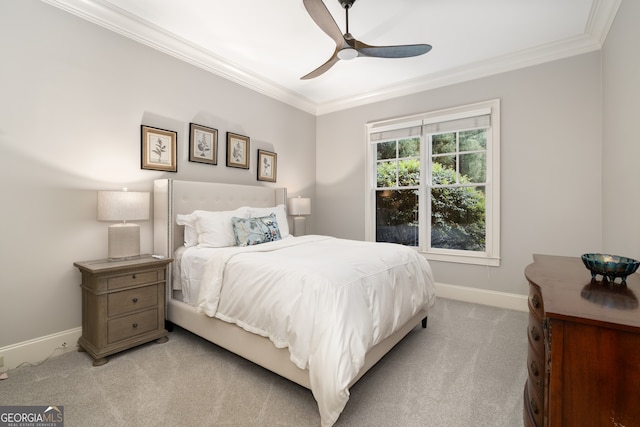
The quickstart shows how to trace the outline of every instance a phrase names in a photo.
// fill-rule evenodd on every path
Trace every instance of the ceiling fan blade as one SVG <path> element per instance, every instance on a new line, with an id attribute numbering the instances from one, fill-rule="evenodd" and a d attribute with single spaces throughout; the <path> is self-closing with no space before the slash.
<path id="1" fill-rule="evenodd" d="M 341 46 L 345 43 L 343 35 L 340 29 L 322 0 L 303 0 L 303 4 L 311 17 L 321 30 L 325 32 L 329 37 L 333 39 L 337 46 Z"/>
<path id="2" fill-rule="evenodd" d="M 338 51 L 337 48 L 331 58 L 319 67 L 314 70 L 301 78 L 301 80 L 307 80 L 315 78 L 321 75 L 330 69 L 333 65 L 339 61 L 337 54 Z"/>
<path id="3" fill-rule="evenodd" d="M 358 41 L 355 41 L 354 47 L 358 52 L 358 56 L 388 58 L 403 58 L 419 56 L 428 52 L 432 49 L 432 46 L 427 44 L 402 45 L 390 46 L 370 46 Z"/>

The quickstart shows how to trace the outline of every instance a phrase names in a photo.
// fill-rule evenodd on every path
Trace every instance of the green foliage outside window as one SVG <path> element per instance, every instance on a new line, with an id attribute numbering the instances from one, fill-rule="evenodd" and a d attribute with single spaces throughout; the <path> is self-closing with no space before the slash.
<path id="1" fill-rule="evenodd" d="M 404 187 L 418 187 L 420 183 L 420 162 L 418 158 L 395 159 L 395 142 L 379 144 L 378 159 L 389 159 L 378 163 L 377 170 L 377 187 L 388 189 L 376 191 L 377 221 L 377 240 L 394 242 L 412 246 L 418 246 L 418 189 L 414 188 L 401 189 Z M 431 227 L 431 246 L 435 248 L 485 251 L 486 217 L 484 185 L 476 186 L 437 187 L 431 188 Z M 486 178 L 485 152 L 477 152 L 466 154 L 462 151 L 471 151 L 484 150 L 486 146 L 485 131 L 476 131 L 460 132 L 460 164 L 461 174 L 457 176 L 455 156 L 448 153 L 455 153 L 455 133 L 443 134 L 433 138 L 432 182 L 434 186 L 442 185 L 484 183 Z M 415 148 L 411 149 L 411 144 L 405 144 L 404 155 L 416 155 L 420 147 L 413 142 Z"/>
<path id="2" fill-rule="evenodd" d="M 414 186 L 418 186 L 420 181 L 420 160 L 415 158 L 397 161 L 395 160 L 382 162 L 378 163 L 377 174 L 377 184 L 378 188 L 387 188 L 399 186 L 403 187 Z M 396 176 L 398 179 L 398 183 L 396 183 Z"/>
<path id="3" fill-rule="evenodd" d="M 485 251 L 485 193 L 476 187 L 441 187 L 432 189 L 431 246 L 437 248 L 469 250 L 474 251 Z M 441 184 L 455 182 L 455 170 L 444 167 L 438 163 L 433 163 L 433 184 Z M 464 184 L 470 182 L 464 174 L 460 179 L 460 183 Z"/>

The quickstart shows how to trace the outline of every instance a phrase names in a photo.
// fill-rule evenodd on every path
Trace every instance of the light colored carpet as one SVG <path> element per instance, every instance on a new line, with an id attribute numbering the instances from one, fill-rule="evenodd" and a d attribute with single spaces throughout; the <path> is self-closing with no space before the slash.
<path id="1" fill-rule="evenodd" d="M 319 426 L 320 418 L 311 392 L 179 328 L 175 328 L 166 344 L 151 343 L 114 355 L 105 366 L 93 367 L 87 353 L 70 352 L 51 359 L 39 366 L 24 366 L 8 372 L 9 379 L 0 381 L 0 405 L 64 405 L 65 427 L 107 426 Z M 427 329 L 416 328 L 351 389 L 351 398 L 335 426 L 465 426 L 510 427 L 522 425 L 522 392 L 527 373 L 526 313 L 443 299 L 438 299 L 429 317 Z"/>

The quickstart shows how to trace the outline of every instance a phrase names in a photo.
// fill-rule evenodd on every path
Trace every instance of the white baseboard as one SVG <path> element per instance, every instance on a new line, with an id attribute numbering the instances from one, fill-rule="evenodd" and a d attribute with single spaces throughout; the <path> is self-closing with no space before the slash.
<path id="1" fill-rule="evenodd" d="M 527 312 L 528 310 L 528 295 L 524 295 L 501 292 L 440 283 L 435 283 L 436 296 L 444 298 L 474 303 Z"/>
<path id="2" fill-rule="evenodd" d="M 0 367 L 0 372 L 5 372 L 18 366 L 23 363 L 37 364 L 54 355 L 58 355 L 73 350 L 77 350 L 77 342 L 81 335 L 82 327 L 76 328 L 8 346 L 0 349 L 0 354 L 4 359 L 4 365 Z M 436 296 L 438 297 L 474 303 L 521 311 L 528 311 L 528 296 L 473 288 L 439 283 L 435 283 Z"/>
<path id="3" fill-rule="evenodd" d="M 38 364 L 52 356 L 62 354 L 68 351 L 77 350 L 77 342 L 82 333 L 82 327 L 76 328 L 41 337 L 12 345 L 0 348 L 0 355 L 4 360 L 3 366 L 0 366 L 0 372 L 4 372 L 15 368 L 24 363 L 34 364 Z"/>

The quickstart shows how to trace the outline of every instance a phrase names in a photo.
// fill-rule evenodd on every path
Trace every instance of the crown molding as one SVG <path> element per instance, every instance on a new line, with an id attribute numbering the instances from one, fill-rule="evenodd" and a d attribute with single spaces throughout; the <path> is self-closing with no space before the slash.
<path id="1" fill-rule="evenodd" d="M 516 53 L 490 59 L 428 75 L 423 78 L 417 79 L 363 94 L 323 104 L 317 107 L 317 115 L 321 115 L 413 94 L 503 73 L 590 52 L 599 50 L 602 46 L 591 37 L 584 35 L 560 42 L 544 45 Z"/>
<path id="2" fill-rule="evenodd" d="M 263 78 L 258 75 L 153 24 L 137 17 L 103 0 L 40 0 L 46 3 L 157 50 L 210 72 L 223 78 L 314 115 L 321 115 L 408 95 L 415 93 L 464 82 L 594 51 L 601 49 L 618 10 L 622 0 L 594 0 L 584 34 L 557 42 L 448 70 L 377 90 L 319 104 Z"/>
<path id="3" fill-rule="evenodd" d="M 621 4 L 622 0 L 594 0 L 587 23 L 585 33 L 596 39 L 601 47 L 603 46 L 609 31 L 613 23 L 618 10 Z"/>
<path id="4" fill-rule="evenodd" d="M 313 102 L 260 77 L 252 72 L 186 40 L 103 0 L 40 0 L 46 3 L 133 40 L 205 70 L 252 90 L 278 100 L 312 114 L 316 114 L 316 106 Z"/>
<path id="5" fill-rule="evenodd" d="M 529 49 L 433 74 L 417 79 L 363 94 L 329 102 L 318 106 L 316 115 L 321 115 L 391 99 L 490 76 L 566 58 L 594 51 L 600 50 L 612 25 L 622 0 L 594 0 L 584 34 L 560 41 L 539 46 Z"/>

